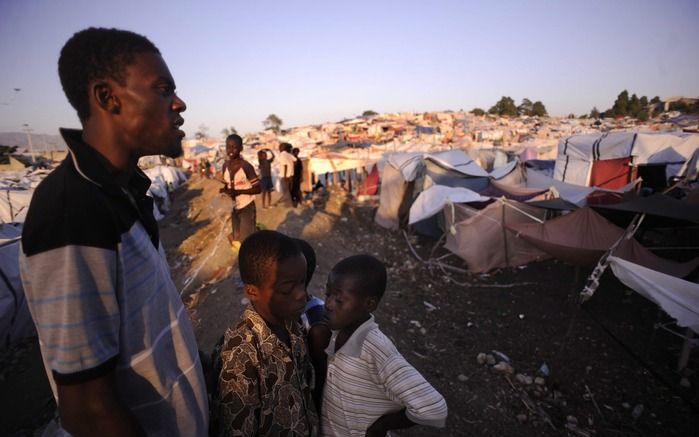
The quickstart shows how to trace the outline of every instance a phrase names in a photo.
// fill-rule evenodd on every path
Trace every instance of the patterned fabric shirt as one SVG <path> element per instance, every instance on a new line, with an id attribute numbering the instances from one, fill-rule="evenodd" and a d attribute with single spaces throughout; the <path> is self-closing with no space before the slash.
<path id="1" fill-rule="evenodd" d="M 252 306 L 248 305 L 244 311 L 239 322 L 226 331 L 221 355 L 222 367 L 218 383 L 217 406 L 219 421 L 219 435 L 232 436 L 270 436 L 317 437 L 319 421 L 311 395 L 313 372 L 304 337 L 297 322 L 289 322 L 286 327 L 290 337 L 290 348 L 274 334 Z"/>
<path id="2" fill-rule="evenodd" d="M 359 327 L 339 350 L 335 352 L 335 347 L 338 331 L 334 331 L 326 352 L 328 356 L 327 377 L 323 394 L 322 413 L 322 435 L 340 437 L 364 437 L 368 427 L 385 414 L 405 409 L 407 418 L 418 424 L 443 427 L 447 416 L 447 407 L 443 398 L 401 355 L 390 340 L 381 332 L 372 317 Z"/>
<path id="3" fill-rule="evenodd" d="M 37 329 L 42 356 L 55 397 L 57 384 L 64 385 L 82 383 L 113 372 L 117 395 L 149 436 L 206 436 L 208 429 L 207 396 L 196 342 L 188 314 L 172 281 L 153 215 L 153 200 L 145 195 L 151 181 L 138 168 L 128 181 L 118 181 L 120 174 L 110 171 L 105 158 L 81 140 L 81 131 L 62 130 L 70 153 L 60 166 L 41 182 L 34 193 L 23 230 L 20 269 L 28 304 Z"/>

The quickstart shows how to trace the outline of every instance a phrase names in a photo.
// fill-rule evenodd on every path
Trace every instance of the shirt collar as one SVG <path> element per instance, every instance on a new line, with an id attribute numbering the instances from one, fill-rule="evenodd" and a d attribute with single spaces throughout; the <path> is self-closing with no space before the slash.
<path id="1" fill-rule="evenodd" d="M 336 339 L 339 331 L 332 331 L 332 336 L 329 344 L 325 351 L 329 356 L 335 355 L 336 353 L 345 355 L 357 358 L 360 357 L 364 342 L 367 336 L 370 332 L 378 327 L 372 314 L 369 319 L 357 328 L 340 350 L 336 352 L 335 349 Z"/>
<path id="2" fill-rule="evenodd" d="M 105 157 L 82 139 L 82 130 L 61 128 L 60 132 L 68 147 L 71 159 L 76 170 L 83 178 L 112 194 L 122 194 L 122 188 L 133 188 L 138 194 L 145 194 L 151 183 L 149 178 L 137 167 L 131 176 L 114 168 Z"/>
<path id="3" fill-rule="evenodd" d="M 270 337 L 274 336 L 274 341 L 276 341 L 288 349 L 290 348 L 273 333 L 264 320 L 254 308 L 252 304 L 248 304 L 245 309 L 242 316 L 243 319 L 249 321 L 249 325 L 256 336 L 263 342 L 270 341 Z M 299 332 L 295 329 L 293 322 L 289 321 L 284 323 L 290 338 L 292 347 L 298 340 Z M 270 352 L 263 348 L 262 352 L 265 353 Z"/>

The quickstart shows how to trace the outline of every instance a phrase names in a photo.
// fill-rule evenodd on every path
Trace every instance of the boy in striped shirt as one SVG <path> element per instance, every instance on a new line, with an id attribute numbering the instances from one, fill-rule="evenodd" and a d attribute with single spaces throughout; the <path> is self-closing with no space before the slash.
<path id="1" fill-rule="evenodd" d="M 440 427 L 444 426 L 447 414 L 447 406 L 442 396 L 405 360 L 392 343 L 379 329 L 371 313 L 376 309 L 386 287 L 387 274 L 384 265 L 377 259 L 369 255 L 355 255 L 340 261 L 329 273 L 325 306 L 329 325 L 333 332 L 328 349 L 327 376 L 323 394 L 321 431 L 323 436 L 385 436 L 390 430 L 406 428 L 419 424 Z"/>

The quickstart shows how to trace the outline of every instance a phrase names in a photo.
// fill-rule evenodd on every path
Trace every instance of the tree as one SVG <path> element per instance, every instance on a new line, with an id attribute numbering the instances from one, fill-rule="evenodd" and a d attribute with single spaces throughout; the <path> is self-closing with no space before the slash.
<path id="1" fill-rule="evenodd" d="M 618 116 L 627 116 L 628 112 L 629 98 L 627 90 L 623 90 L 618 96 L 613 106 L 610 111 L 606 111 L 610 114 L 607 115 Z"/>
<path id="2" fill-rule="evenodd" d="M 648 120 L 649 118 L 648 110 L 644 109 L 640 111 L 636 117 L 638 120 L 644 122 Z"/>
<path id="3" fill-rule="evenodd" d="M 600 114 L 599 110 L 598 110 L 595 105 L 590 112 L 590 118 L 594 118 L 596 119 L 600 118 Z"/>
<path id="4" fill-rule="evenodd" d="M 198 140 L 202 140 L 208 137 L 208 133 L 209 127 L 204 124 L 200 124 L 197 131 L 195 134 L 195 138 Z"/>
<path id="5" fill-rule="evenodd" d="M 503 96 L 494 106 L 490 108 L 488 112 L 492 114 L 512 116 L 513 117 L 517 116 L 517 108 L 512 98 L 507 96 Z"/>
<path id="6" fill-rule="evenodd" d="M 370 117 L 378 115 L 378 113 L 372 110 L 367 110 L 362 113 L 362 117 Z"/>
<path id="7" fill-rule="evenodd" d="M 574 119 L 576 118 L 574 113 L 569 113 L 567 117 L 569 119 Z"/>
<path id="8" fill-rule="evenodd" d="M 522 102 L 517 108 L 517 110 L 519 115 L 528 115 L 526 116 L 532 115 L 532 111 L 533 103 L 527 98 L 523 98 Z"/>
<path id="9" fill-rule="evenodd" d="M 628 115 L 637 118 L 639 114 L 643 108 L 641 105 L 640 100 L 634 92 L 631 97 L 629 101 L 628 108 Z"/>
<path id="10" fill-rule="evenodd" d="M 275 133 L 279 133 L 280 128 L 283 123 L 283 122 L 278 116 L 274 114 L 271 114 L 262 122 L 264 127 L 267 129 L 267 128 L 272 129 Z"/>
<path id="11" fill-rule="evenodd" d="M 236 129 L 232 126 L 228 127 L 230 128 L 225 128 L 221 130 L 221 134 L 225 137 L 227 137 L 230 135 L 236 134 L 238 133 Z"/>
<path id="12" fill-rule="evenodd" d="M 483 109 L 476 107 L 478 108 L 474 108 L 470 113 L 477 116 L 481 116 L 485 115 L 485 111 Z"/>
<path id="13" fill-rule="evenodd" d="M 531 115 L 534 116 L 544 117 L 548 115 L 546 109 L 544 105 L 541 101 L 535 101 L 532 107 L 532 111 Z"/>
<path id="14" fill-rule="evenodd" d="M 650 104 L 657 104 L 661 103 L 659 96 L 655 96 L 650 100 Z"/>

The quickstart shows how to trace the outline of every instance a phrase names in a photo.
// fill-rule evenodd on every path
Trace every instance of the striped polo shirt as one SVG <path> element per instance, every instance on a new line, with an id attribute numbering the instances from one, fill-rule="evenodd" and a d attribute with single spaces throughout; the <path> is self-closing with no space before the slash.
<path id="1" fill-rule="evenodd" d="M 56 383 L 63 385 L 84 382 L 114 371 L 116 393 L 149 436 L 205 436 L 208 429 L 207 396 L 195 338 L 187 312 L 172 281 L 153 215 L 153 200 L 145 195 L 151 182 L 139 168 L 130 176 L 117 173 L 97 151 L 82 141 L 80 130 L 61 130 L 70 152 L 61 165 L 45 178 L 35 190 L 23 229 L 20 271 L 31 314 L 37 328 L 43 360 L 56 398 Z"/>
<path id="2" fill-rule="evenodd" d="M 418 424 L 440 427 L 444 426 L 447 414 L 447 405 L 443 398 L 404 358 L 397 350 L 392 342 L 381 332 L 373 316 L 358 328 L 341 348 L 336 353 L 335 346 L 338 331 L 334 331 L 326 351 L 328 356 L 327 375 L 323 395 L 321 430 L 323 436 L 350 437 L 364 437 L 368 427 L 385 414 L 405 409 L 407 418 Z"/>

